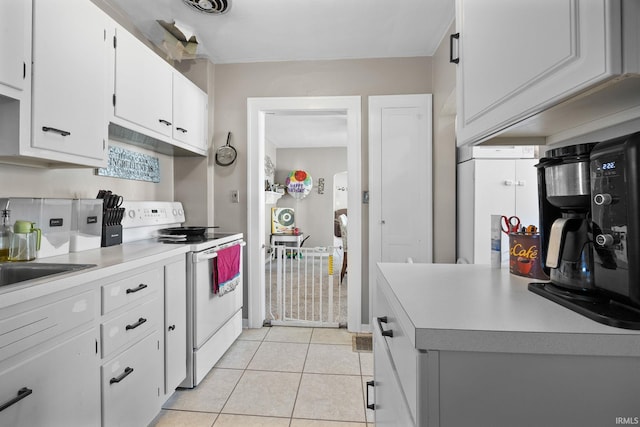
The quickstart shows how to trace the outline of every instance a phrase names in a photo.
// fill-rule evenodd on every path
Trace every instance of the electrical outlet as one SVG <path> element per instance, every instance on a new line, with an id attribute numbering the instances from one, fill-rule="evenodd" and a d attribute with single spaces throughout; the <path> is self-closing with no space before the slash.
<path id="1" fill-rule="evenodd" d="M 232 190 L 231 193 L 231 199 L 232 203 L 239 203 L 239 191 L 237 190 Z"/>

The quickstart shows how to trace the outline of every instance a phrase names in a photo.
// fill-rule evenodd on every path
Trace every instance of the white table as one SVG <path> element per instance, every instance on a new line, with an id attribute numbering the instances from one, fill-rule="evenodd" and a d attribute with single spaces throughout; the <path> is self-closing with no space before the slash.
<path id="1" fill-rule="evenodd" d="M 304 233 L 301 232 L 297 234 L 271 234 L 271 245 L 282 244 L 289 244 L 293 243 L 295 247 L 299 249 L 301 245 L 304 238 Z"/>

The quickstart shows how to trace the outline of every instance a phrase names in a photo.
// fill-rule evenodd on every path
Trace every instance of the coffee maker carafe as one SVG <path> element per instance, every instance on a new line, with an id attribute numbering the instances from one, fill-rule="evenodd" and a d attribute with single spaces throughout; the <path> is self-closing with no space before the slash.
<path id="1" fill-rule="evenodd" d="M 567 289 L 589 293 L 593 288 L 593 260 L 590 206 L 590 153 L 595 144 L 582 144 L 550 150 L 537 166 L 538 172 L 540 229 L 543 266 L 550 277 L 551 283 L 562 289 Z"/>

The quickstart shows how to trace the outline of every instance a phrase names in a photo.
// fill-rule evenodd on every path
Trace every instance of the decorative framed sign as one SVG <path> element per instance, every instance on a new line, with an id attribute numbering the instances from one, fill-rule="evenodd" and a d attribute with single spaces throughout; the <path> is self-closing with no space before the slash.
<path id="1" fill-rule="evenodd" d="M 159 159 L 142 153 L 132 151 L 119 147 L 111 147 L 110 145 L 108 155 L 108 164 L 106 168 L 98 168 L 96 171 L 97 175 L 113 177 L 132 180 L 137 180 L 158 183 L 160 182 L 160 176 Z"/>

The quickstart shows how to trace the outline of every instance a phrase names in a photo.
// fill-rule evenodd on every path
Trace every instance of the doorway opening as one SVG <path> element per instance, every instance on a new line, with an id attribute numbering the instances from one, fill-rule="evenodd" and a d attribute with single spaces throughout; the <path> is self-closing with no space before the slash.
<path id="1" fill-rule="evenodd" d="M 346 187 L 352 195 L 347 201 L 349 218 L 361 218 L 361 208 L 358 197 L 352 197 L 360 193 L 361 158 L 360 119 L 361 97 L 300 97 L 296 98 L 248 98 L 248 189 L 248 222 L 247 245 L 249 306 L 248 311 L 248 327 L 260 327 L 267 318 L 266 310 L 265 263 L 273 254 L 268 252 L 271 237 L 270 223 L 265 220 L 270 205 L 266 204 L 265 198 L 277 182 L 270 183 L 267 179 L 265 159 L 269 136 L 268 122 L 274 117 L 285 117 L 289 119 L 296 116 L 328 119 L 341 117 L 346 123 L 346 163 L 348 174 Z M 355 219 L 349 229 L 349 272 L 347 293 L 346 324 L 351 332 L 361 332 L 361 229 L 352 225 L 360 223 Z M 315 226 L 309 223 L 299 223 L 299 232 L 310 234 L 304 248 L 293 247 L 293 251 L 289 249 L 288 259 L 305 259 L 304 249 L 310 252 L 306 256 L 318 255 L 325 250 L 327 260 L 335 254 L 333 224 L 333 217 L 324 225 L 329 232 L 309 232 Z M 335 171 L 329 175 L 325 171 L 316 177 L 312 191 L 318 193 L 321 189 L 319 178 L 323 178 L 325 194 L 324 200 L 329 202 L 331 215 L 333 216 L 333 196 L 331 187 Z M 315 211 L 309 200 L 293 201 L 292 208 L 302 213 L 306 210 Z M 277 159 L 274 170 L 279 168 Z M 286 249 L 283 255 L 287 257 Z"/>
<path id="2" fill-rule="evenodd" d="M 336 327 L 347 325 L 347 294 L 348 284 L 342 268 L 344 255 L 341 227 L 345 228 L 344 234 L 346 238 L 346 220 L 343 225 L 340 219 L 346 219 L 347 208 L 346 181 L 347 157 L 347 119 L 345 113 L 320 114 L 313 112 L 307 114 L 280 112 L 266 115 L 265 190 L 276 197 L 266 200 L 265 223 L 266 256 L 265 269 L 266 303 L 266 320 L 273 325 L 324 327 Z M 341 172 L 345 175 L 339 191 L 332 185 L 335 175 Z M 339 212 L 335 209 L 336 201 L 340 207 Z"/>

